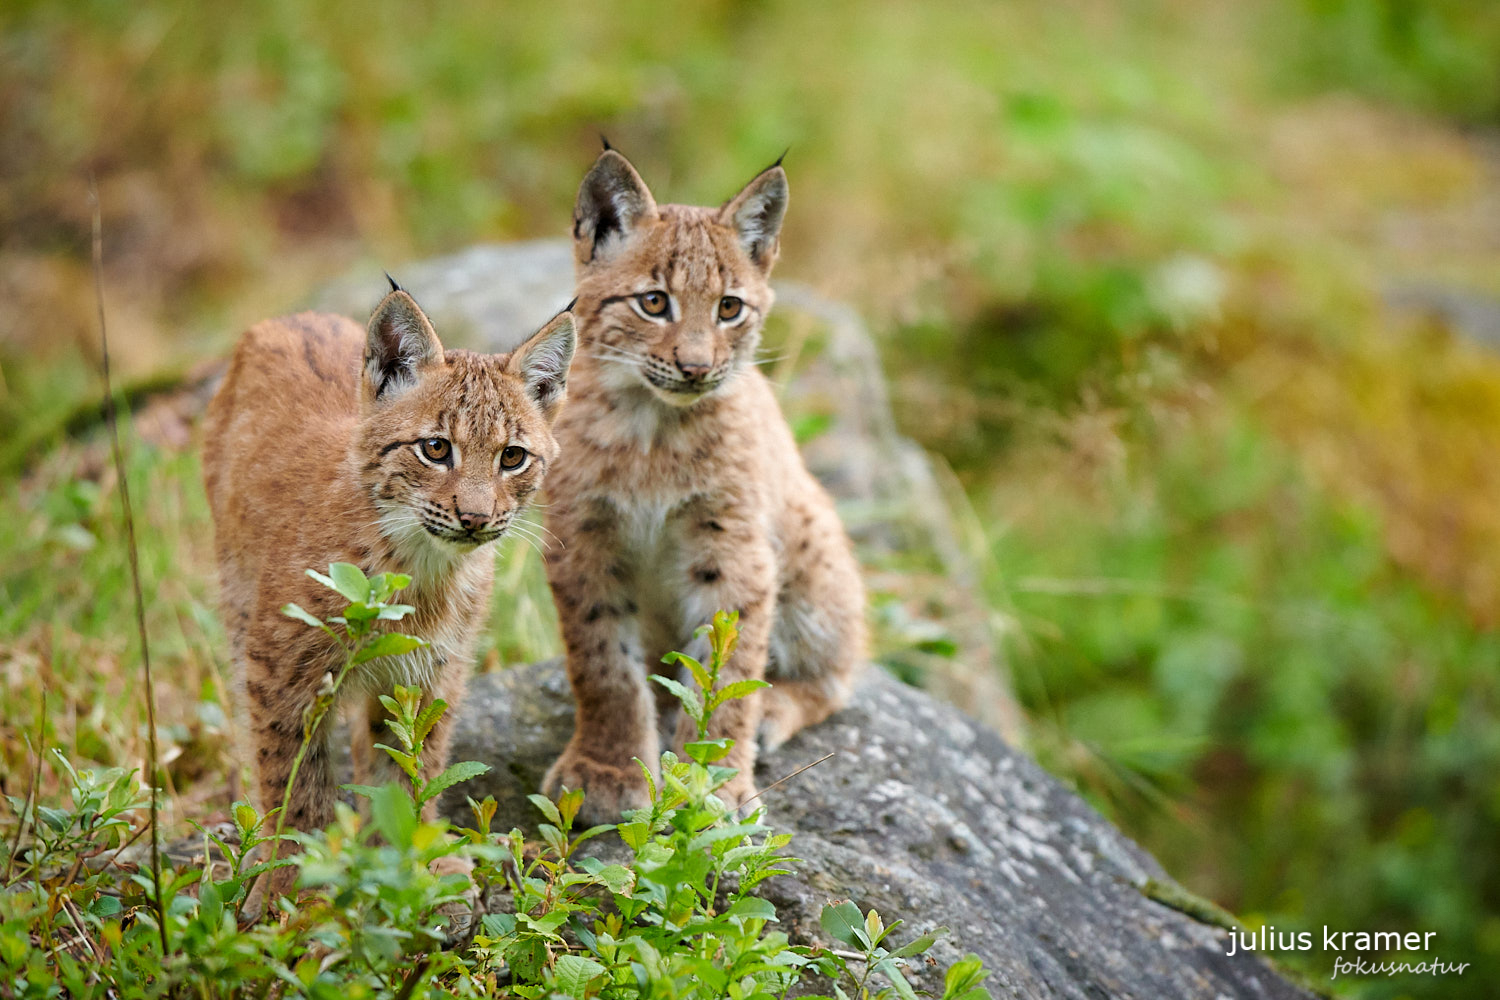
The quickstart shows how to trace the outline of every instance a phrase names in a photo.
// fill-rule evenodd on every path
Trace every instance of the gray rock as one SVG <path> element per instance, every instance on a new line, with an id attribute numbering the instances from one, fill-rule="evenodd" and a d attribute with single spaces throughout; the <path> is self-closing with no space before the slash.
<path id="1" fill-rule="evenodd" d="M 996 997 L 1123 998 L 1300 998 L 1309 996 L 1251 956 L 1224 957 L 1225 933 L 1145 896 L 1147 880 L 1167 880 L 1159 865 L 1073 794 L 988 729 L 929 696 L 873 669 L 849 708 L 762 758 L 757 775 L 761 788 L 832 751 L 836 756 L 764 793 L 773 826 L 795 835 L 789 853 L 805 860 L 795 877 L 778 877 L 761 886 L 794 942 L 829 944 L 817 920 L 824 904 L 841 898 L 905 922 L 897 941 L 944 924 L 953 932 L 932 949 L 937 965 L 916 970 L 919 987 L 940 994 L 942 970 L 968 950 L 980 955 L 991 973 L 986 985 Z M 532 827 L 537 813 L 526 800 L 571 733 L 573 709 L 566 679 L 555 661 L 475 677 L 456 728 L 452 759 L 487 761 L 493 770 L 464 786 L 464 794 L 498 800 L 497 828 Z M 468 821 L 464 797 L 455 790 L 443 803 L 452 819 Z"/>

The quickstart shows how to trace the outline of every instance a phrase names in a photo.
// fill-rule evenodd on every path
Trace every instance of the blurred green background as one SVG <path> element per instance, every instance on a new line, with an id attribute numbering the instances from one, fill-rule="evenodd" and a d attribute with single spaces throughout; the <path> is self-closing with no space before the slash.
<path id="1" fill-rule="evenodd" d="M 717 202 L 788 146 L 793 198 L 778 272 L 855 303 L 878 334 L 903 428 L 954 470 L 970 511 L 994 627 L 1003 634 L 1033 753 L 1159 857 L 1176 878 L 1251 922 L 1291 929 L 1436 930 L 1436 957 L 1473 963 L 1464 977 L 1327 983 L 1328 955 L 1296 960 L 1323 985 L 1360 996 L 1489 997 L 1500 970 L 1500 368 L 1500 248 L 1500 4 L 1476 0 L 1262 0 L 1258 2 L 628 2 L 603 4 L 10 2 L 0 8 L 0 302 L 0 777 L 11 791 L 47 688 L 46 738 L 81 759 L 138 761 L 141 729 L 115 483 L 96 437 L 69 435 L 98 392 L 89 245 L 89 172 L 98 177 L 114 362 L 127 380 L 169 375 L 219 355 L 248 322 L 298 306 L 321 282 L 372 262 L 388 265 L 481 241 L 563 235 L 577 183 L 606 132 L 667 200 Z M 223 808 L 228 692 L 191 425 L 160 409 L 137 414 L 131 448 L 177 818 Z M 488 666 L 553 650 L 546 602 L 523 555 L 511 556 Z"/>

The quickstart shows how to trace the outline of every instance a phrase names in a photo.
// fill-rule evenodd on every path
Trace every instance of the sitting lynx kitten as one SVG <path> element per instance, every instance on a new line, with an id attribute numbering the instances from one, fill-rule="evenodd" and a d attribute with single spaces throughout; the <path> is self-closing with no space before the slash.
<path id="1" fill-rule="evenodd" d="M 710 736 L 736 740 L 727 763 L 740 772 L 719 794 L 736 808 L 752 796 L 757 731 L 769 747 L 843 706 L 864 653 L 863 589 L 857 565 L 830 498 L 806 470 L 768 382 L 753 365 L 763 324 L 774 297 L 768 284 L 788 195 L 786 176 L 778 161 L 721 208 L 658 205 L 627 159 L 607 148 L 580 186 L 574 221 L 580 348 L 570 404 L 555 430 L 563 455 L 549 480 L 549 525 L 560 541 L 547 552 L 547 567 L 567 650 L 567 668 L 577 703 L 575 734 L 543 782 L 546 792 L 583 787 L 591 819 L 608 819 L 647 802 L 647 787 L 633 757 L 655 768 L 659 759 L 657 686 L 647 680 L 667 651 L 692 648 L 694 630 L 720 608 L 740 612 L 740 639 L 722 682 L 765 677 L 774 686 L 719 709 Z M 691 719 L 678 719 L 675 743 L 696 737 Z"/>
<path id="2" fill-rule="evenodd" d="M 342 316 L 307 313 L 259 323 L 243 336 L 206 419 L 205 482 L 213 514 L 221 582 L 221 610 L 246 696 L 261 809 L 279 807 L 303 733 L 303 713 L 344 656 L 328 636 L 279 612 L 291 600 L 322 619 L 341 613 L 345 600 L 304 575 L 340 560 L 370 572 L 408 573 L 414 582 L 400 597 L 416 609 L 396 627 L 427 640 L 431 646 L 354 669 L 343 690 L 368 701 L 371 721 L 385 717 L 376 699 L 397 684 L 414 685 L 454 706 L 462 694 L 475 635 L 488 605 L 494 570 L 493 543 L 526 507 L 559 451 L 549 427 L 560 409 L 575 341 L 572 316 L 565 311 L 509 356 L 444 350 L 417 302 L 393 283 L 365 330 Z M 336 793 L 325 725 L 308 750 L 291 797 L 285 825 L 305 832 L 331 822 Z M 450 711 L 427 737 L 422 768 L 430 778 L 444 767 L 453 716 Z M 285 893 L 296 869 L 279 869 L 269 891 Z"/>

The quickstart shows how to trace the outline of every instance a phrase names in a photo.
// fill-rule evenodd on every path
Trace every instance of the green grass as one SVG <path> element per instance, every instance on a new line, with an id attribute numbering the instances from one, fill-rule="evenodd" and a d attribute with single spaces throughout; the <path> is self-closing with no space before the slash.
<path id="1" fill-rule="evenodd" d="M 1125 470 L 1098 470 L 1090 497 L 1052 495 L 1044 509 L 1018 488 L 996 501 L 1009 527 L 995 537 L 995 562 L 1006 572 L 990 584 L 1016 615 L 1020 692 L 1033 724 L 1034 748 L 1052 770 L 1072 775 L 1089 799 L 1169 859 L 1197 858 L 1174 873 L 1253 924 L 1263 920 L 1282 929 L 1356 928 L 1375 921 L 1436 931 L 1442 957 L 1473 962 L 1473 979 L 1487 981 L 1500 967 L 1500 922 L 1494 918 L 1493 844 L 1500 835 L 1500 806 L 1494 776 L 1500 766 L 1500 639 L 1396 570 L 1386 554 L 1376 517 L 1328 497 L 1299 472 L 1280 445 L 1242 418 L 1215 418 L 1187 428 L 1153 428 L 1121 457 Z M 1298 963 L 1314 976 L 1331 968 L 1332 957 L 1314 953 Z"/>

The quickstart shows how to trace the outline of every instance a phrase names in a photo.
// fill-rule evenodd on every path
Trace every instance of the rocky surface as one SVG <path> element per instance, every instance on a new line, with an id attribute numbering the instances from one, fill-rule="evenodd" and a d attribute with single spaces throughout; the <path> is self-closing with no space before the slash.
<path id="1" fill-rule="evenodd" d="M 757 777 L 762 787 L 831 752 L 835 756 L 763 794 L 775 828 L 795 834 L 789 852 L 805 860 L 796 877 L 777 877 L 761 887 L 795 942 L 828 944 L 817 920 L 824 903 L 846 898 L 891 920 L 900 917 L 911 935 L 944 924 L 953 932 L 931 952 L 938 964 L 920 971 L 920 987 L 941 994 L 941 971 L 966 950 L 978 953 L 992 973 L 986 985 L 996 997 L 1122 998 L 1301 998 L 1310 996 L 1252 957 L 1223 955 L 1225 932 L 1147 897 L 1148 881 L 1166 881 L 1161 867 L 1109 823 L 993 732 L 923 693 L 873 669 L 849 708 L 761 759 Z M 572 702 L 559 663 L 551 662 L 479 676 L 472 682 L 457 728 L 452 759 L 488 761 L 493 770 L 463 787 L 466 794 L 498 800 L 497 826 L 532 824 L 537 813 L 526 800 L 572 731 Z M 464 798 L 455 792 L 444 803 L 454 820 L 468 820 Z"/>

